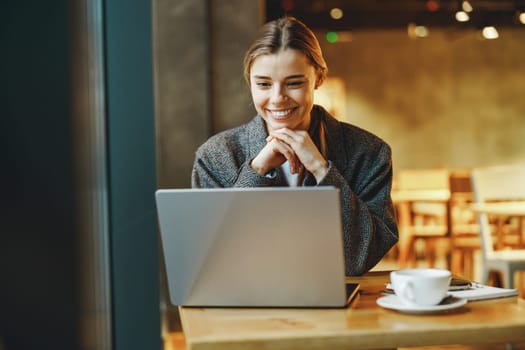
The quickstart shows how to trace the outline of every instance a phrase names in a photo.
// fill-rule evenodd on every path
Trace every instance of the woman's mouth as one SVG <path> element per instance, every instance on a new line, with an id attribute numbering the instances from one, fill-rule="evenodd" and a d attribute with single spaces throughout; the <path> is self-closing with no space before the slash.
<path id="1" fill-rule="evenodd" d="M 294 109 L 292 108 L 284 110 L 268 110 L 269 113 L 272 117 L 273 118 L 277 120 L 282 120 L 287 119 Z"/>

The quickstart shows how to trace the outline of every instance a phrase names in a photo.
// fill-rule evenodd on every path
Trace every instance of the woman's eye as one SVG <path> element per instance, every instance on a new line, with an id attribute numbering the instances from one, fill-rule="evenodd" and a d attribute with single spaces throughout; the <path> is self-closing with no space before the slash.
<path id="1" fill-rule="evenodd" d="M 266 88 L 271 86 L 271 83 L 267 82 L 256 82 L 256 86 L 263 88 Z"/>
<path id="2" fill-rule="evenodd" d="M 303 85 L 304 83 L 304 81 L 292 81 L 287 83 L 288 86 L 293 88 L 294 87 L 299 87 Z"/>

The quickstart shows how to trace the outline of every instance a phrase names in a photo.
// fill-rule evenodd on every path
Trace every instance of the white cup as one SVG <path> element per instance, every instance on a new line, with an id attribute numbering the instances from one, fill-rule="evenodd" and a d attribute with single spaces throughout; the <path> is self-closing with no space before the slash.
<path id="1" fill-rule="evenodd" d="M 390 277 L 391 283 L 396 295 L 402 303 L 412 306 L 430 306 L 439 304 L 447 295 L 451 278 L 451 274 L 448 270 L 429 268 L 417 268 L 415 269 L 404 269 L 390 272 Z"/>

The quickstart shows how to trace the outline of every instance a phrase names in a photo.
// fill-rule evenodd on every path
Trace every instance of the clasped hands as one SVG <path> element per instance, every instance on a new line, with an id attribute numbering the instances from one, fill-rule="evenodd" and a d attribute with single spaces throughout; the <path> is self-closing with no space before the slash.
<path id="1" fill-rule="evenodd" d="M 290 167 L 290 173 L 295 174 L 300 173 L 303 167 L 315 177 L 318 184 L 328 172 L 328 165 L 326 160 L 322 155 L 314 143 L 307 131 L 301 130 L 293 130 L 285 128 L 269 131 L 269 135 L 266 139 L 267 143 L 257 156 L 251 161 L 251 167 L 258 173 L 263 175 L 271 170 L 280 166 L 288 160 Z"/>

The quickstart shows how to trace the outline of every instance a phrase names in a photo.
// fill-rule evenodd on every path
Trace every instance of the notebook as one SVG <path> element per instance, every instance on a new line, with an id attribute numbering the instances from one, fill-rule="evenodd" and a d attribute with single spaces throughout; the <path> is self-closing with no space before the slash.
<path id="1" fill-rule="evenodd" d="M 156 191 L 156 203 L 170 300 L 173 305 L 211 307 L 345 307 L 357 291 L 359 285 L 345 285 L 345 274 L 339 190 L 332 187 L 266 187 L 260 188 L 197 189 L 160 189 Z"/>

